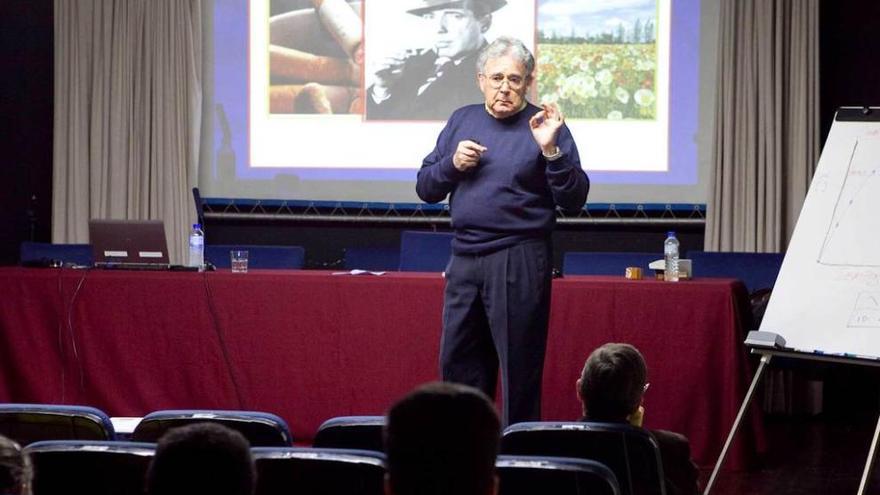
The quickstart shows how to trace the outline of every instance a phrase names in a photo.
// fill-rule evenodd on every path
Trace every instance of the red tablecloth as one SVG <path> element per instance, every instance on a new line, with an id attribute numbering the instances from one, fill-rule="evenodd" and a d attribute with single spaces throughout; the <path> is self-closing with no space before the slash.
<path id="1" fill-rule="evenodd" d="M 136 416 L 166 408 L 241 408 L 273 412 L 287 419 L 297 440 L 309 440 L 322 420 L 338 415 L 382 414 L 392 402 L 420 383 L 437 379 L 443 281 L 439 274 L 392 273 L 381 276 L 335 276 L 327 272 L 252 271 L 248 274 L 216 273 L 43 270 L 0 267 L 4 295 L 0 303 L 0 401 L 87 404 L 117 416 Z M 634 343 L 648 361 L 651 387 L 646 396 L 646 427 L 679 431 L 689 436 L 694 457 L 702 466 L 714 463 L 746 389 L 751 372 L 742 345 L 741 313 L 746 296 L 741 285 L 731 280 L 695 280 L 673 284 L 606 277 L 571 277 L 554 281 L 550 331 L 544 377 L 543 414 L 547 420 L 573 420 L 581 416 L 574 385 L 587 355 L 597 346 L 610 341 Z M 740 436 L 730 465 L 738 467 L 762 435 L 755 415 Z"/>

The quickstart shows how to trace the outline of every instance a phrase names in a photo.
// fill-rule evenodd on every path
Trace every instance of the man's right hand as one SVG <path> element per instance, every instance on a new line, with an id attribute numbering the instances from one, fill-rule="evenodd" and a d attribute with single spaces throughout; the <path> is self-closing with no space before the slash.
<path id="1" fill-rule="evenodd" d="M 403 71 L 406 61 L 418 53 L 418 51 L 413 49 L 406 49 L 385 57 L 378 61 L 372 68 L 372 72 L 374 75 L 374 86 L 382 90 L 386 90 L 395 84 L 404 76 Z"/>
<path id="2" fill-rule="evenodd" d="M 478 165 L 480 158 L 487 148 L 471 140 L 462 140 L 458 145 L 453 157 L 453 164 L 456 169 L 462 172 L 472 169 Z"/>

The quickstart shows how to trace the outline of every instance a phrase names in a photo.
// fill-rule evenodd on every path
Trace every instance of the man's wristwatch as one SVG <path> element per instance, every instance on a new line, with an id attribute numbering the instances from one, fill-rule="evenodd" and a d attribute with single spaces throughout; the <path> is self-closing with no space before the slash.
<path id="1" fill-rule="evenodd" d="M 561 157 L 563 154 L 559 147 L 557 145 L 556 148 L 554 152 L 550 154 L 549 155 L 542 152 L 543 157 L 548 161 L 553 161 Z"/>

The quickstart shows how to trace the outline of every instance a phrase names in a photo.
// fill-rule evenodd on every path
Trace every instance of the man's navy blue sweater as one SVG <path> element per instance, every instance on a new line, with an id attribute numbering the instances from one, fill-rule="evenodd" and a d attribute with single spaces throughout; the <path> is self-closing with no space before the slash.
<path id="1" fill-rule="evenodd" d="M 589 188 L 589 180 L 581 167 L 576 146 L 567 127 L 563 125 L 557 136 L 557 145 L 563 154 L 559 159 L 549 161 L 544 158 L 538 145 L 533 139 L 528 121 L 540 108 L 530 104 L 513 116 L 498 120 L 487 112 L 483 103 L 463 107 L 455 111 L 439 136 L 435 148 L 424 160 L 418 175 L 416 190 L 421 199 L 431 204 L 441 201 L 449 195 L 452 225 L 456 233 L 451 247 L 456 254 L 482 254 L 505 248 L 530 239 L 547 239 L 555 225 L 555 207 L 559 206 L 566 210 L 578 210 L 584 206 Z M 453 157 L 459 142 L 472 139 L 487 148 L 476 167 L 464 173 L 453 166 Z"/>

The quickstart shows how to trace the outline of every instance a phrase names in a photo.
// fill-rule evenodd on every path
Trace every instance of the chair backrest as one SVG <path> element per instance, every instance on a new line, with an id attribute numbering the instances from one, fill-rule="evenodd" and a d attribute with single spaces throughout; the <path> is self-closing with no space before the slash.
<path id="1" fill-rule="evenodd" d="M 632 266 L 641 268 L 647 273 L 649 263 L 663 257 L 663 253 L 627 252 L 565 252 L 563 259 L 563 275 L 611 275 L 624 276 L 626 268 Z"/>
<path id="2" fill-rule="evenodd" d="M 30 445 L 23 450 L 31 457 L 36 475 L 33 484 L 33 495 L 64 495 L 80 493 L 94 495 L 142 495 L 144 491 L 144 482 L 147 470 L 155 451 L 155 445 L 150 443 L 107 441 L 42 441 Z"/>
<path id="3" fill-rule="evenodd" d="M 22 445 L 44 440 L 115 440 L 115 432 L 109 416 L 101 410 L 86 406 L 7 403 L 9 404 L 0 404 L 0 434 L 14 440 Z"/>
<path id="4" fill-rule="evenodd" d="M 619 495 L 620 491 L 616 477 L 608 467 L 596 461 L 575 458 L 534 456 L 518 456 L 500 455 L 495 463 L 500 482 L 499 495 L 530 495 L 544 493 L 559 495 Z"/>
<path id="5" fill-rule="evenodd" d="M 39 242 L 25 241 L 20 244 L 20 262 L 23 264 L 55 260 L 65 263 L 69 263 L 86 266 L 92 266 L 94 262 L 93 250 L 91 244 L 55 244 Z"/>
<path id="6" fill-rule="evenodd" d="M 248 269 L 303 269 L 305 258 L 305 250 L 300 246 L 276 246 L 254 245 L 205 245 L 205 260 L 210 262 L 217 268 L 231 268 L 230 250 L 248 250 Z"/>
<path id="7" fill-rule="evenodd" d="M 346 269 L 358 269 L 374 271 L 381 271 L 398 270 L 400 263 L 400 250 L 396 248 L 368 247 L 364 248 L 358 247 L 350 247 L 345 249 L 344 258 L 344 265 Z"/>
<path id="8" fill-rule="evenodd" d="M 358 449 L 384 452 L 383 439 L 383 430 L 385 423 L 385 416 L 347 416 L 332 418 L 326 421 L 319 427 L 313 442 L 313 447 L 330 448 Z"/>
<path id="9" fill-rule="evenodd" d="M 452 254 L 451 243 L 455 234 L 444 232 L 412 231 L 403 231 L 401 235 L 399 271 L 408 271 L 443 272 Z"/>
<path id="10" fill-rule="evenodd" d="M 777 278 L 785 253 L 759 253 L 688 251 L 687 256 L 692 262 L 692 272 L 695 277 L 726 277 L 740 279 L 750 294 L 759 290 L 773 287 Z"/>
<path id="11" fill-rule="evenodd" d="M 597 461 L 609 467 L 617 478 L 621 495 L 665 495 L 665 484 L 659 447 L 653 436 L 646 430 L 623 424 L 584 422 L 533 422 L 514 424 L 507 428 L 502 435 L 501 454 L 574 457 Z"/>
<path id="12" fill-rule="evenodd" d="M 202 225 L 202 230 L 206 229 L 204 214 L 204 202 L 201 196 L 200 191 L 198 187 L 194 187 L 192 190 L 192 194 L 198 223 Z"/>
<path id="13" fill-rule="evenodd" d="M 307 495 L 382 495 L 384 489 L 385 459 L 383 453 L 360 450 L 302 448 L 252 448 L 257 470 L 257 484 L 255 495 L 287 495 L 293 493 Z"/>
<path id="14" fill-rule="evenodd" d="M 292 444 L 293 439 L 287 424 L 283 419 L 276 415 L 270 413 L 254 411 L 194 410 L 164 410 L 150 413 L 139 422 L 132 434 L 132 440 L 142 442 L 156 442 L 164 433 L 173 428 L 195 423 L 208 422 L 220 424 L 240 432 L 249 441 L 252 446 L 288 446 Z"/>

